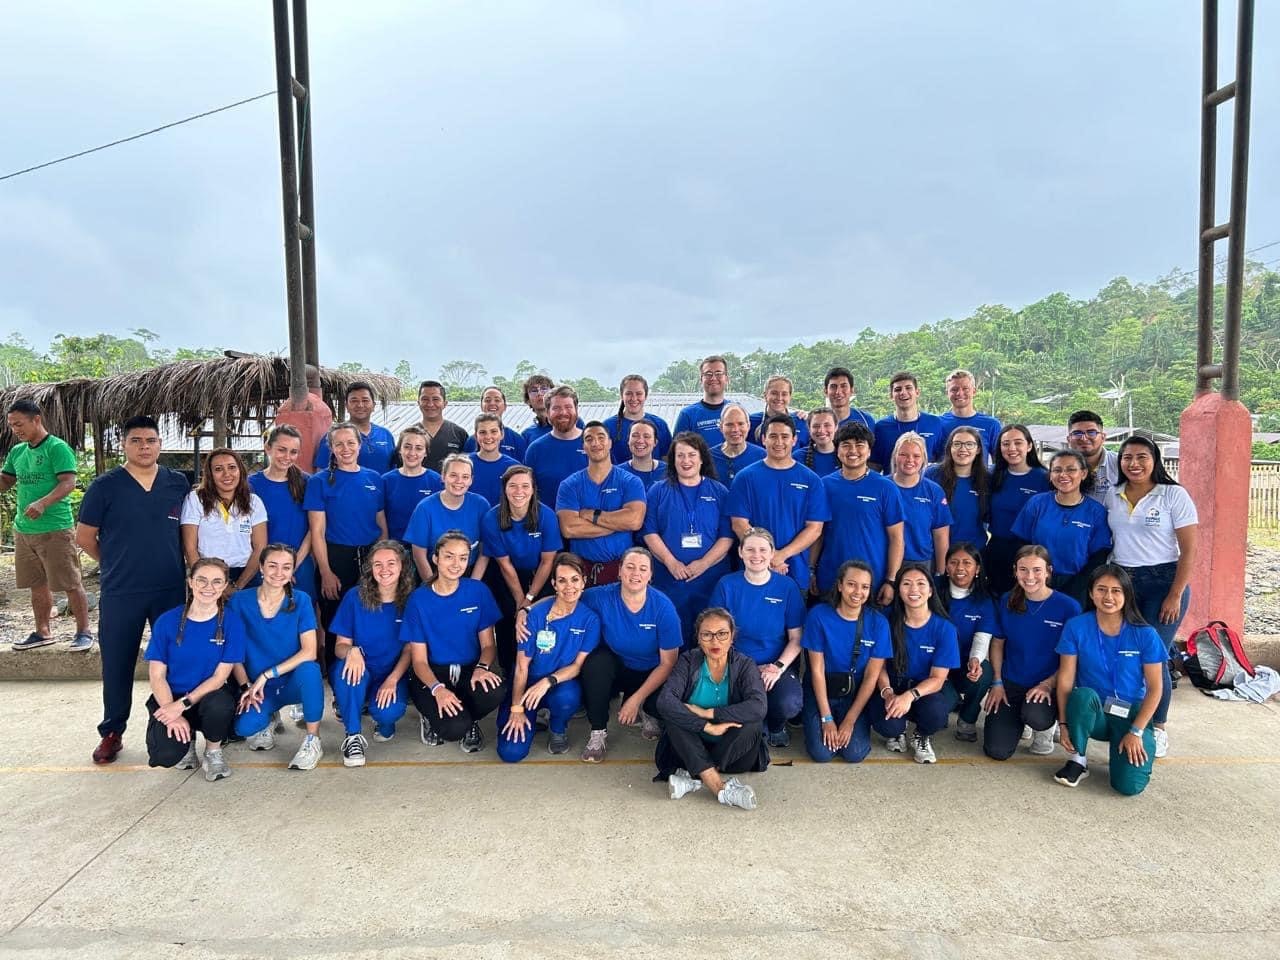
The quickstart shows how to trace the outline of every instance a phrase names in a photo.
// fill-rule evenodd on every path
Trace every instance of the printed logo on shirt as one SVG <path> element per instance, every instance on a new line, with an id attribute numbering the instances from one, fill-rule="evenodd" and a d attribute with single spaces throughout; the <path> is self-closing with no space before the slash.
<path id="1" fill-rule="evenodd" d="M 790 486 L 794 489 L 803 491 L 809 489 L 809 485 L 804 483 L 794 482 L 790 482 Z"/>
<path id="2" fill-rule="evenodd" d="M 1131 657 L 1135 657 L 1140 655 L 1141 651 L 1137 649 L 1121 649 L 1117 651 L 1120 656 Z"/>
<path id="3" fill-rule="evenodd" d="M 478 605 L 469 606 L 461 608 L 459 612 L 465 614 L 470 614 L 474 613 L 478 611 Z"/>
<path id="4" fill-rule="evenodd" d="M 870 496 L 861 495 L 857 495 L 856 498 L 859 502 L 870 503 L 877 503 L 877 498 Z"/>
<path id="5" fill-rule="evenodd" d="M 932 502 L 929 497 L 914 496 L 912 499 L 916 502 L 921 503 L 928 504 Z M 945 499 L 943 502 L 945 503 Z"/>
<path id="6" fill-rule="evenodd" d="M 1027 496 L 1031 496 L 1038 492 L 1037 490 L 1031 488 L 1023 487 L 1018 488 L 1019 493 L 1023 494 Z"/>
<path id="7" fill-rule="evenodd" d="M 533 539 L 537 539 L 541 537 L 541 531 L 536 531 L 527 534 L 528 538 Z"/>
<path id="8" fill-rule="evenodd" d="M 601 494 L 604 495 L 610 494 L 618 492 L 619 488 L 613 487 L 608 487 L 604 488 L 601 488 Z"/>
<path id="9" fill-rule="evenodd" d="M 369 491 L 375 491 L 379 488 L 375 485 L 369 484 L 364 484 L 364 488 Z"/>
<path id="10" fill-rule="evenodd" d="M 1148 510 L 1144 520 L 1145 526 L 1159 526 L 1161 518 L 1161 512 L 1158 507 L 1153 507 Z"/>
<path id="11" fill-rule="evenodd" d="M 705 502 L 712 503 L 716 503 L 716 498 L 712 496 L 704 495 L 700 495 L 699 499 Z"/>
<path id="12" fill-rule="evenodd" d="M 638 625 L 641 629 L 650 630 L 656 630 L 656 623 L 639 623 Z"/>
<path id="13" fill-rule="evenodd" d="M 772 604 L 779 604 L 784 602 L 784 599 L 780 597 L 776 597 L 766 596 L 765 601 Z"/>
<path id="14" fill-rule="evenodd" d="M 982 615 L 977 613 L 964 613 L 963 616 L 966 620 L 974 622 L 978 622 L 982 619 Z"/>
<path id="15" fill-rule="evenodd" d="M 1064 626 L 1064 622 L 1051 620 L 1046 619 L 1042 621 L 1045 625 L 1054 628 L 1060 628 Z"/>
<path id="16" fill-rule="evenodd" d="M 247 518 L 243 518 L 239 520 L 238 528 L 238 532 L 242 534 L 250 533 L 252 526 L 250 520 Z"/>
<path id="17" fill-rule="evenodd" d="M 1087 522 L 1073 519 L 1069 521 L 1069 524 L 1078 528 L 1085 529 L 1092 529 L 1093 525 Z"/>
<path id="18" fill-rule="evenodd" d="M 569 631 L 571 634 L 578 635 L 582 635 L 587 631 L 583 628 L 575 628 L 571 627 Z"/>
<path id="19" fill-rule="evenodd" d="M 918 646 L 918 649 L 926 653 L 933 654 L 937 648 L 932 645 L 922 645 L 924 644 Z"/>

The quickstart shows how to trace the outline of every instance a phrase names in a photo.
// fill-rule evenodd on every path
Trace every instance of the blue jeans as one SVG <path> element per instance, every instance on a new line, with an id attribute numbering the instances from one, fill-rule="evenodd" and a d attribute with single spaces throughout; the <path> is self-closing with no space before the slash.
<path id="1" fill-rule="evenodd" d="M 385 707 L 379 707 L 376 702 L 376 692 L 388 675 L 376 675 L 367 666 L 358 683 L 348 683 L 341 673 L 345 660 L 335 660 L 330 669 L 330 680 L 345 732 L 348 736 L 360 733 L 363 710 L 366 706 L 380 735 L 389 736 L 394 734 L 396 724 L 406 713 L 409 700 L 407 680 L 403 676 L 396 686 L 396 699 Z"/>
<path id="2" fill-rule="evenodd" d="M 1174 642 L 1177 631 L 1188 609 L 1190 598 L 1190 587 L 1185 587 L 1181 597 L 1179 613 L 1173 624 L 1160 623 L 1160 609 L 1174 582 L 1177 566 L 1176 562 L 1142 567 L 1125 567 L 1133 583 L 1138 609 L 1145 620 L 1156 630 L 1170 655 L 1175 651 Z M 1162 725 L 1167 722 L 1172 689 L 1172 681 L 1167 662 L 1162 666 L 1162 696 L 1152 721 Z"/>
<path id="3" fill-rule="evenodd" d="M 908 721 L 914 722 L 919 735 L 929 737 L 947 728 L 950 713 L 957 701 L 956 691 L 949 683 L 945 683 L 939 691 L 919 698 L 911 706 L 906 715 L 895 719 L 888 718 L 885 714 L 885 701 L 879 694 L 873 695 L 867 709 L 871 712 L 871 722 L 876 732 L 888 739 L 903 735 Z"/>
<path id="4" fill-rule="evenodd" d="M 870 750 L 870 717 L 871 703 L 869 702 L 855 721 L 849 742 L 845 747 L 837 751 L 830 750 L 823 741 L 817 703 L 811 691 L 806 688 L 802 716 L 804 737 L 806 749 L 812 759 L 819 763 L 828 763 L 836 756 L 850 763 L 858 763 L 866 757 Z M 854 699 L 853 695 L 842 698 L 828 698 L 832 717 L 837 724 L 841 723 L 847 715 Z"/>
<path id="5" fill-rule="evenodd" d="M 324 694 L 322 673 L 317 661 L 308 661 L 300 664 L 292 671 L 284 676 L 268 680 L 263 692 L 265 698 L 259 706 L 251 708 L 237 717 L 235 723 L 235 734 L 244 737 L 249 737 L 268 727 L 272 713 L 283 707 L 299 703 L 303 705 L 304 721 L 308 723 L 319 722 L 323 714 Z"/>
<path id="6" fill-rule="evenodd" d="M 967 657 L 963 666 L 950 672 L 949 681 L 956 693 L 958 701 L 956 709 L 959 720 L 971 724 L 976 724 L 981 711 L 983 701 L 990 687 L 993 677 L 993 668 L 988 660 L 982 661 L 981 667 L 982 673 L 977 681 L 969 681 L 967 673 Z"/>
<path id="7" fill-rule="evenodd" d="M 539 705 L 550 712 L 549 729 L 552 733 L 561 734 L 566 732 L 570 719 L 582 704 L 580 683 L 574 678 L 559 683 L 548 691 Z M 510 699 L 505 699 L 498 709 L 496 753 L 504 762 L 515 763 L 525 759 L 531 750 L 534 732 L 532 715 L 523 742 L 513 739 L 504 734 L 503 730 L 511 714 Z"/>
<path id="8" fill-rule="evenodd" d="M 805 696 L 804 689 L 794 670 L 789 669 L 784 671 L 775 684 L 767 693 L 767 709 L 765 724 L 767 732 L 776 733 L 783 729 L 787 720 L 801 714 Z"/>

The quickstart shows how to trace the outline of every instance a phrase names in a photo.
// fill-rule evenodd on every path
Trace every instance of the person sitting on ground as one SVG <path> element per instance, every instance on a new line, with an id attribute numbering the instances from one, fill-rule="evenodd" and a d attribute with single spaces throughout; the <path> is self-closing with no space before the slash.
<path id="1" fill-rule="evenodd" d="M 666 726 L 655 751 L 656 781 L 667 780 L 671 799 L 678 799 L 705 786 L 722 804 L 748 810 L 756 808 L 755 790 L 732 774 L 764 771 L 769 764 L 769 753 L 762 736 L 762 725 L 767 709 L 767 699 L 756 663 L 733 648 L 735 625 L 732 615 L 722 608 L 712 607 L 700 612 L 694 627 L 698 647 L 681 653 L 658 696 L 658 708 Z"/>
<path id="2" fill-rule="evenodd" d="M 988 655 L 992 637 L 998 629 L 995 605 L 988 591 L 981 553 L 973 543 L 956 542 L 947 553 L 945 589 L 940 589 L 940 598 L 951 622 L 956 627 L 962 665 L 951 672 L 949 681 L 958 695 L 956 739 L 965 742 L 977 742 L 976 724 L 993 675 Z"/>
<path id="3" fill-rule="evenodd" d="M 257 575 L 257 557 L 267 542 L 268 517 L 263 501 L 250 487 L 246 470 L 240 456 L 228 447 L 211 450 L 205 457 L 199 482 L 184 500 L 181 518 L 181 534 L 185 559 L 188 566 L 200 557 L 216 557 L 225 561 L 231 570 L 231 590 L 239 590 L 253 582 Z"/>

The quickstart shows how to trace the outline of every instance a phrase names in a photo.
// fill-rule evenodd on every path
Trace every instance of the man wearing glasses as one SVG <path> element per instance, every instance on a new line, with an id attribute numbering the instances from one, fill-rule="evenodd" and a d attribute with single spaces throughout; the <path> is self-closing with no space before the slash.
<path id="1" fill-rule="evenodd" d="M 1119 479 L 1119 459 L 1116 453 L 1105 448 L 1104 444 L 1106 437 L 1101 416 L 1089 410 L 1079 410 L 1069 415 L 1067 441 L 1069 447 L 1083 455 L 1094 478 L 1094 485 L 1089 496 L 1105 505 L 1107 493 Z"/>
<path id="2" fill-rule="evenodd" d="M 690 405 L 681 410 L 676 421 L 673 435 L 686 431 L 700 433 L 713 450 L 725 442 L 719 424 L 721 411 L 724 405 L 728 384 L 727 361 L 721 356 L 711 356 L 702 360 L 699 366 L 703 397 L 699 402 Z"/>

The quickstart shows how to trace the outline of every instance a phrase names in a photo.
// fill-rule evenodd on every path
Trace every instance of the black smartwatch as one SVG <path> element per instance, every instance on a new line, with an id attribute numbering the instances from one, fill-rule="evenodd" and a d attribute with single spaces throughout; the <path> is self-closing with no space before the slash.
<path id="1" fill-rule="evenodd" d="M 593 512 L 591 522 L 596 525 L 598 525 L 602 510 L 596 508 Z"/>
<path id="2" fill-rule="evenodd" d="M 546 677 L 550 688 L 554 688 L 560 682 L 558 677 L 553 673 Z"/>
<path id="3" fill-rule="evenodd" d="M 184 708 L 189 708 L 193 705 L 191 700 L 189 696 L 184 695 L 180 701 Z"/>
<path id="4" fill-rule="evenodd" d="M 779 659 L 774 661 L 773 660 L 773 665 L 780 670 L 785 670 L 786 668 L 783 662 Z"/>

